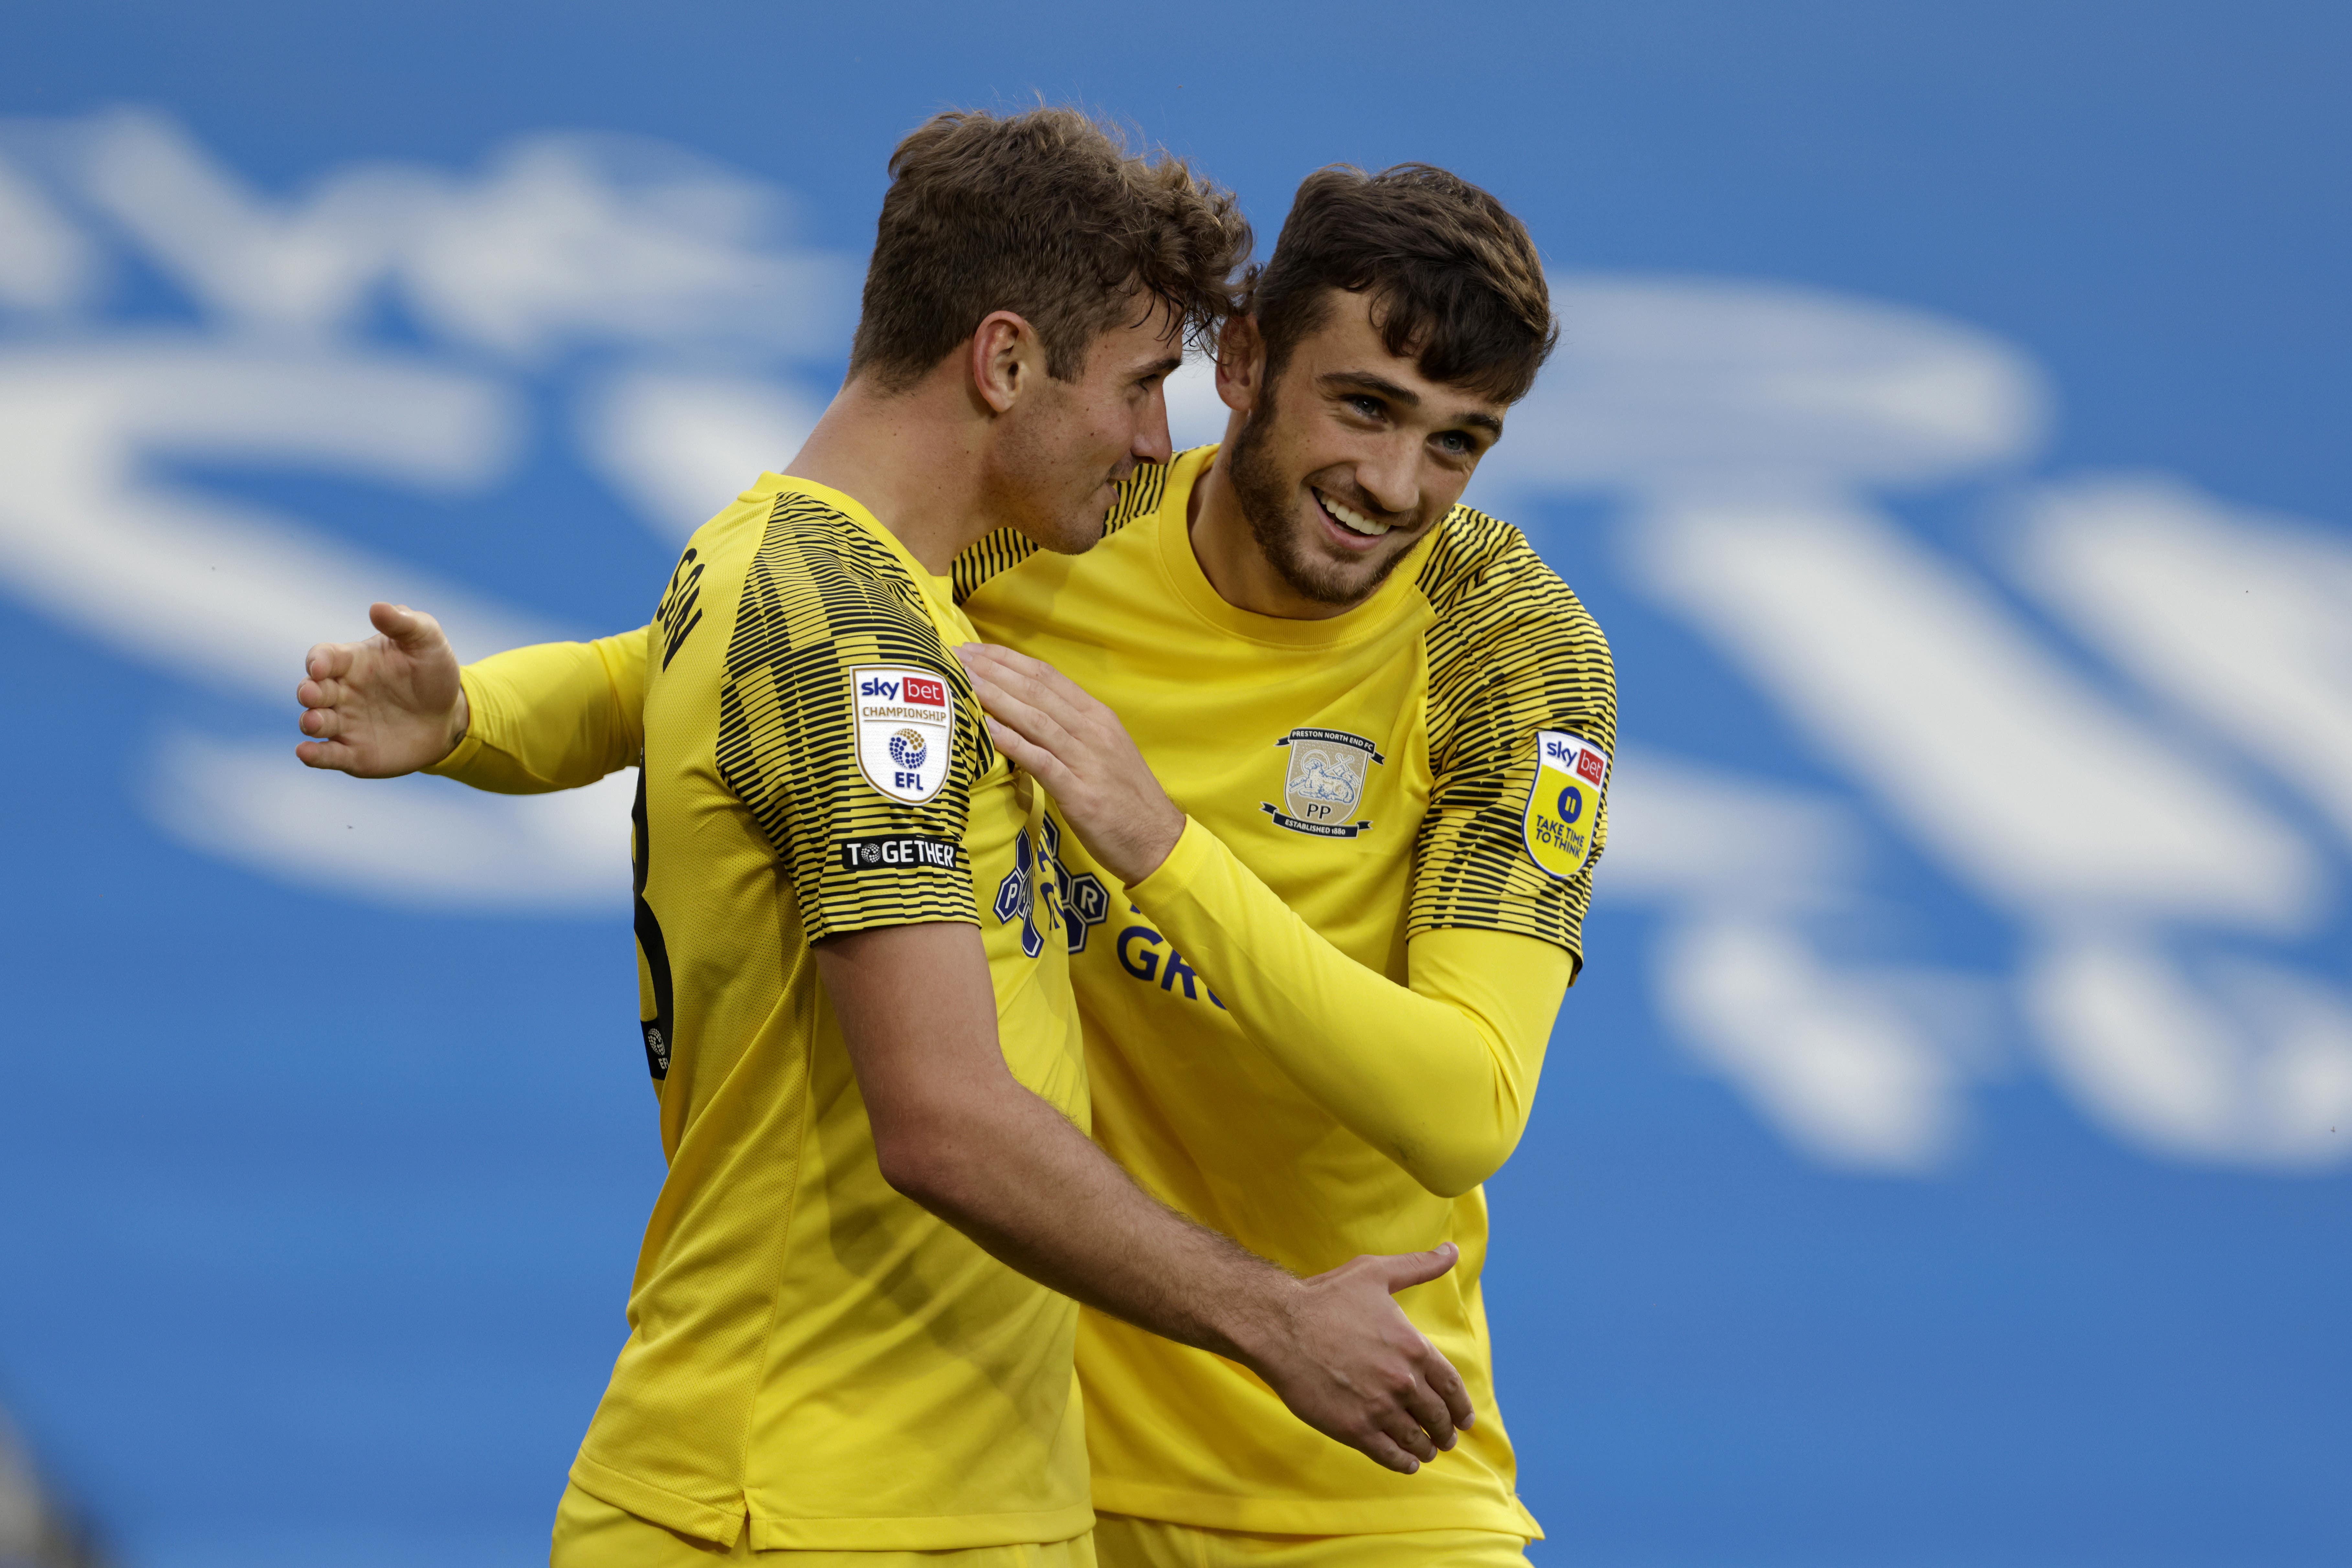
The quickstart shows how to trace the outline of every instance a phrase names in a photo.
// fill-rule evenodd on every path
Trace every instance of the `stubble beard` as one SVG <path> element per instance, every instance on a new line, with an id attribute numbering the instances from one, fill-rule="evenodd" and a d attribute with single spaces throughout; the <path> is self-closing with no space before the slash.
<path id="1" fill-rule="evenodd" d="M 1114 495 L 1097 508 L 1092 500 L 1092 489 L 1083 501 L 1054 482 L 1066 472 L 1066 466 L 1051 447 L 1030 438 L 1011 443 L 1004 456 L 1013 479 L 998 483 L 995 511 L 1029 542 L 1053 553 L 1082 554 L 1101 541 L 1109 511 L 1116 504 L 1117 472 L 1106 473 L 1103 480 L 1114 486 Z"/>
<path id="2" fill-rule="evenodd" d="M 1275 421 L 1275 405 L 1270 384 L 1232 439 L 1230 470 L 1235 495 L 1253 538 L 1265 560 L 1292 592 L 1314 604 L 1346 607 L 1370 597 L 1411 551 L 1392 552 L 1366 576 L 1313 558 L 1295 520 L 1295 495 L 1280 473 L 1276 459 L 1264 448 L 1264 437 Z"/>

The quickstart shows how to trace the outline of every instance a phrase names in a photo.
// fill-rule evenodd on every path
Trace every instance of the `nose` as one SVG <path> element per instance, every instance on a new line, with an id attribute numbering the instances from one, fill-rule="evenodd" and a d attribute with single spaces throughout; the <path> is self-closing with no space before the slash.
<path id="1" fill-rule="evenodd" d="M 1144 403 L 1142 413 L 1130 445 L 1130 454 L 1140 461 L 1165 464 L 1172 459 L 1172 442 L 1169 426 L 1163 383 L 1154 383 Z"/>
<path id="2" fill-rule="evenodd" d="M 1357 461 L 1354 477 L 1369 500 L 1384 513 L 1392 516 L 1410 514 L 1417 510 L 1420 499 L 1420 444 L 1418 438 L 1402 431 L 1398 440 L 1382 443 L 1376 453 Z"/>

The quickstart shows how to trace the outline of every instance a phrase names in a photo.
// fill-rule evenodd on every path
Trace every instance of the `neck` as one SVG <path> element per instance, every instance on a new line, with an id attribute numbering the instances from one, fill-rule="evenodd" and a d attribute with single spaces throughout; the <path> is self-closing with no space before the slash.
<path id="1" fill-rule="evenodd" d="M 1210 584 L 1226 602 L 1242 610 L 1276 618 L 1308 620 L 1333 618 L 1356 606 L 1315 601 L 1297 593 L 1269 562 L 1251 528 L 1230 470 L 1233 438 L 1241 422 L 1236 415 L 1211 464 L 1194 486 L 1188 501 L 1188 531 L 1193 553 Z"/>
<path id="2" fill-rule="evenodd" d="M 846 383 L 786 468 L 788 475 L 823 484 L 854 498 L 930 573 L 945 576 L 958 552 L 997 524 L 986 504 L 983 467 L 986 418 L 952 369 L 946 376 L 934 373 L 903 392 L 883 393 L 862 376 Z"/>

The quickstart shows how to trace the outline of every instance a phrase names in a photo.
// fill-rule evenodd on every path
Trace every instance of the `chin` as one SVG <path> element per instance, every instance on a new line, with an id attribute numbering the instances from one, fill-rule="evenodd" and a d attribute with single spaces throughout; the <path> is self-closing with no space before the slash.
<path id="1" fill-rule="evenodd" d="M 1083 553 L 1101 541 L 1109 512 L 1108 501 L 1098 507 L 1090 507 L 1053 517 L 1035 520 L 1033 525 L 1024 527 L 1022 531 L 1040 547 L 1054 553 L 1071 554 Z"/>
<path id="2" fill-rule="evenodd" d="M 1274 562 L 1279 574 L 1295 592 L 1314 602 L 1332 605 L 1349 606 L 1371 596 L 1418 542 L 1418 533 L 1402 545 L 1370 556 L 1335 557 L 1319 545 L 1319 522 L 1303 526 Z"/>

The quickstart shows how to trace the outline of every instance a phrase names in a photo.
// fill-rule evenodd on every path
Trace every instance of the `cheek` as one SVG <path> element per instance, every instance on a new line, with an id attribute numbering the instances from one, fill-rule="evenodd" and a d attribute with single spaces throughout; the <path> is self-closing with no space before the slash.
<path id="1" fill-rule="evenodd" d="M 1425 508 L 1440 515 L 1459 502 L 1475 471 L 1433 464 L 1424 472 L 1422 487 Z"/>

